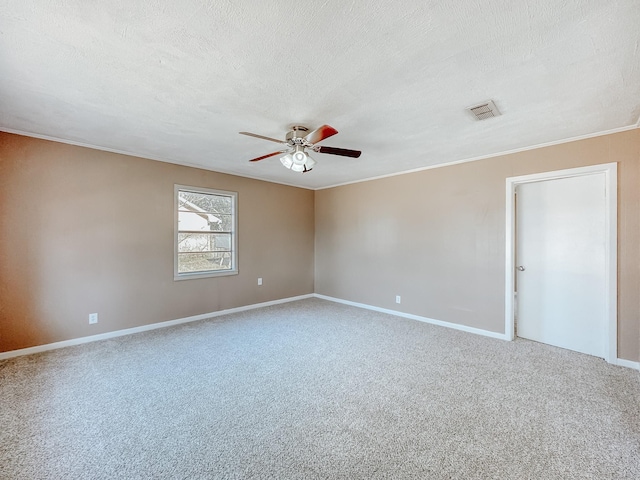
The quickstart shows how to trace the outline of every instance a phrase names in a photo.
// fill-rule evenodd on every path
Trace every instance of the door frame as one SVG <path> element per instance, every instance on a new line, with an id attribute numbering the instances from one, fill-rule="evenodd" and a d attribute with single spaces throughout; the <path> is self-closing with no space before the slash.
<path id="1" fill-rule="evenodd" d="M 515 336 L 514 328 L 515 306 L 515 270 L 516 266 L 515 249 L 516 224 L 515 211 L 515 192 L 518 185 L 527 183 L 580 176 L 604 173 L 605 177 L 605 228 L 607 232 L 605 241 L 606 261 L 606 289 L 607 339 L 605 346 L 605 360 L 610 363 L 617 363 L 617 163 L 603 164 L 506 178 L 506 220 L 505 303 L 505 338 L 512 341 Z"/>

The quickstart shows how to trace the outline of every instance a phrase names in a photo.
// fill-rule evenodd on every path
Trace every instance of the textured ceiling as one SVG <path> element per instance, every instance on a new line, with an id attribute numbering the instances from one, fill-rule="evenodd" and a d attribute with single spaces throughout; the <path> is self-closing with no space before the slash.
<path id="1" fill-rule="evenodd" d="M 4 0 L 0 6 L 0 130 L 50 138 L 166 161 L 310 188 L 318 188 L 445 163 L 454 162 L 637 125 L 640 109 L 640 0 L 521 0 L 384 1 L 186 0 Z M 341 132 L 321 144 L 364 151 L 359 159 L 314 153 L 318 164 L 311 173 L 301 174 L 284 169 L 276 156 L 253 164 L 246 160 L 280 149 L 277 144 L 237 134 L 242 130 L 282 139 L 292 123 L 313 127 L 328 123 Z M 503 115 L 479 123 L 464 108 L 492 98 Z"/>

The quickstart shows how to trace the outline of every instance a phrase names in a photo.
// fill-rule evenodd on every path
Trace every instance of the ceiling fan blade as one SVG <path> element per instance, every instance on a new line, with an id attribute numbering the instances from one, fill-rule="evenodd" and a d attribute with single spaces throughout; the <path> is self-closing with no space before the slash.
<path id="1" fill-rule="evenodd" d="M 319 146 L 312 149 L 319 153 L 331 154 L 356 158 L 360 157 L 362 152 L 354 150 L 323 146 Z"/>
<path id="2" fill-rule="evenodd" d="M 266 140 L 282 144 L 286 144 L 286 142 L 285 141 L 272 138 L 248 132 L 239 132 L 239 134 L 241 134 Z"/>
<path id="3" fill-rule="evenodd" d="M 319 142 L 325 139 L 338 133 L 338 131 L 332 127 L 328 125 L 323 125 L 315 130 L 308 134 L 304 137 L 309 143 L 314 144 Z"/>
<path id="4" fill-rule="evenodd" d="M 275 152 L 259 157 L 249 160 L 250 162 L 254 162 L 262 160 L 279 154 L 287 152 L 285 151 L 287 150 L 283 151 L 279 151 Z"/>

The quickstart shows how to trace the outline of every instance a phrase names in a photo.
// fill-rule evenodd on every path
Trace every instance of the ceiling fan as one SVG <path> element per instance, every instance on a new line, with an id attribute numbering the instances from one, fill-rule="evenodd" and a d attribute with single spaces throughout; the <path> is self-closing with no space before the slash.
<path id="1" fill-rule="evenodd" d="M 294 171 L 304 173 L 311 171 L 316 161 L 307 154 L 306 149 L 312 150 L 315 152 L 357 158 L 361 155 L 361 151 L 315 145 L 319 142 L 338 133 L 338 131 L 329 125 L 324 125 L 310 132 L 308 127 L 296 125 L 291 127 L 291 130 L 287 133 L 284 141 L 248 132 L 238 132 L 241 134 L 258 138 L 282 144 L 286 148 L 250 160 L 250 162 L 256 162 L 277 155 L 284 153 L 280 160 L 283 166 Z"/>

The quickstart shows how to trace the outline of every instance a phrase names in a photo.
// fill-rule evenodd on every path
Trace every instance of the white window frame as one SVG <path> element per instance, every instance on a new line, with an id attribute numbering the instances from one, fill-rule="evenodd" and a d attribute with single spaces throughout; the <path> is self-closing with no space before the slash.
<path id="1" fill-rule="evenodd" d="M 237 239 L 238 235 L 238 196 L 237 192 L 226 191 L 202 187 L 174 184 L 174 280 L 184 280 L 200 278 L 206 278 L 233 275 L 238 274 L 238 243 Z M 178 273 L 178 237 L 179 231 L 178 227 L 179 211 L 179 192 L 182 191 L 212 195 L 228 196 L 232 198 L 232 212 L 233 224 L 231 236 L 232 237 L 231 268 L 226 270 L 214 270 L 198 272 Z"/>

